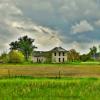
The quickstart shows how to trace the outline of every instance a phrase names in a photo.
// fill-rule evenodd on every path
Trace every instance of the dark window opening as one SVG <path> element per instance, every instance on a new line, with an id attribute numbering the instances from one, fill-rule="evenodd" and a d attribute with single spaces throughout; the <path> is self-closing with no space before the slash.
<path id="1" fill-rule="evenodd" d="M 38 63 L 38 59 L 37 57 L 37 61 Z"/>
<path id="2" fill-rule="evenodd" d="M 56 52 L 55 55 L 56 57 Z"/>
<path id="3" fill-rule="evenodd" d="M 39 60 L 39 64 L 41 62 L 40 58 Z"/>
<path id="4" fill-rule="evenodd" d="M 63 57 L 63 63 L 65 61 Z"/>
<path id="5" fill-rule="evenodd" d="M 61 56 L 61 53 L 59 51 L 59 56 Z"/>
<path id="6" fill-rule="evenodd" d="M 65 56 L 65 53 L 63 51 L 63 56 Z"/>
<path id="7" fill-rule="evenodd" d="M 37 57 L 37 62 L 40 63 L 42 61 L 38 58 Z"/>
<path id="8" fill-rule="evenodd" d="M 59 57 L 59 62 L 61 62 L 61 59 Z"/>

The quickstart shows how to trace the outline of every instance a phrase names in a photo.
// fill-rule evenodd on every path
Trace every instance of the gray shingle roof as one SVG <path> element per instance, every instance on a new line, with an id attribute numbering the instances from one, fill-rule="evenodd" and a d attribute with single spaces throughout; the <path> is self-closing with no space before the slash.
<path id="1" fill-rule="evenodd" d="M 44 56 L 44 52 L 42 51 L 35 51 L 33 54 L 34 57 L 43 57 Z"/>
<path id="2" fill-rule="evenodd" d="M 36 57 L 45 57 L 45 55 L 46 51 L 34 51 L 33 56 Z M 56 51 L 61 52 L 66 52 L 68 51 L 61 47 L 56 47 L 51 50 L 47 52 L 58 52 Z"/>
<path id="3" fill-rule="evenodd" d="M 56 47 L 51 50 L 51 51 L 55 52 L 56 51 L 64 52 L 68 51 L 61 47 Z"/>

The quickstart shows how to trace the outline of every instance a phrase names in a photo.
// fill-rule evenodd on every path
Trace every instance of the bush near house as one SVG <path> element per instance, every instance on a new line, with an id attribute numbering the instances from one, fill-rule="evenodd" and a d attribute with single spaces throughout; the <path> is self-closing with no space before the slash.
<path id="1" fill-rule="evenodd" d="M 12 63 L 23 63 L 25 59 L 24 55 L 22 54 L 23 53 L 17 50 L 12 50 L 11 52 L 10 50 L 9 57 L 9 62 Z"/>
<path id="2" fill-rule="evenodd" d="M 2 53 L 0 57 L 0 63 L 7 63 L 9 60 L 8 54 L 6 53 Z"/>
<path id="3" fill-rule="evenodd" d="M 49 50 L 48 52 L 44 52 L 44 56 L 46 57 L 46 62 L 44 63 L 52 63 L 52 54 Z"/>

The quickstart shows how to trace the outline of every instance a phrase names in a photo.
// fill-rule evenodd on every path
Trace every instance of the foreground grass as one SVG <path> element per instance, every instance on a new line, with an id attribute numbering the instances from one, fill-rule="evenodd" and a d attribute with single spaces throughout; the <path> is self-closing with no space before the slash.
<path id="1" fill-rule="evenodd" d="M 74 79 L 76 78 L 59 79 L 49 79 L 41 78 L 43 79 L 22 78 L 13 78 L 9 79 L 0 79 L 0 100 L 100 100 L 100 79 L 94 78 L 80 78 Z"/>

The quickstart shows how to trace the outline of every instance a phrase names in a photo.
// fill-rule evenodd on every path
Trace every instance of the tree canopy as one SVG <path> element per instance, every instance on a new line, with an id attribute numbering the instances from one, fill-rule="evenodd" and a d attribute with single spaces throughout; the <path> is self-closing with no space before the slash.
<path id="1" fill-rule="evenodd" d="M 33 46 L 34 39 L 32 39 L 27 36 L 22 36 L 24 37 L 21 37 L 17 40 L 19 41 L 11 42 L 10 45 L 10 49 L 13 50 L 17 50 L 21 51 L 24 55 L 26 60 L 28 60 L 35 48 L 37 48 L 34 44 Z"/>
<path id="2" fill-rule="evenodd" d="M 72 50 L 69 50 L 67 54 L 68 55 L 67 59 L 68 57 L 68 61 L 73 61 L 71 62 L 75 61 L 78 61 L 80 59 L 80 55 L 79 54 L 75 49 L 70 49 Z"/>
<path id="3" fill-rule="evenodd" d="M 90 48 L 90 52 L 89 53 L 91 57 L 92 55 L 95 59 L 95 55 L 97 52 L 97 47 L 96 46 L 92 46 L 94 47 Z"/>

